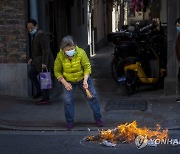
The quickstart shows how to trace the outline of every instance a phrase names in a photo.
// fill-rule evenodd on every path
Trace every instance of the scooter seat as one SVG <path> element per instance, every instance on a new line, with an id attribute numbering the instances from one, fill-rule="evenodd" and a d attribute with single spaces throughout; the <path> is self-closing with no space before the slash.
<path id="1" fill-rule="evenodd" d="M 140 60 L 136 57 L 129 57 L 126 59 L 126 63 L 133 64 L 134 64 Z"/>
<path id="2" fill-rule="evenodd" d="M 136 48 L 136 44 L 134 42 L 130 41 L 123 41 L 119 43 L 116 47 L 118 51 L 120 54 L 124 54 L 128 56 L 136 56 L 137 55 Z"/>

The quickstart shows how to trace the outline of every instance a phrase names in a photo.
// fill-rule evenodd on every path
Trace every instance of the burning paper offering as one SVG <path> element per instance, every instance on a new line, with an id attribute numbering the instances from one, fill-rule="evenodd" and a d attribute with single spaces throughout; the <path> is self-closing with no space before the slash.
<path id="1" fill-rule="evenodd" d="M 137 123 L 136 121 L 131 122 L 133 123 L 128 123 L 122 124 L 118 126 L 114 129 L 102 130 L 97 135 L 93 136 L 88 136 L 84 139 L 87 141 L 96 141 L 102 144 L 105 141 L 109 143 L 109 142 L 114 144 L 123 143 L 130 143 L 135 141 L 136 137 L 140 135 L 148 137 L 146 138 L 149 139 L 164 139 L 168 138 L 168 130 L 160 130 L 160 126 L 158 124 L 156 130 L 151 130 L 145 127 L 143 128 L 138 128 Z"/>

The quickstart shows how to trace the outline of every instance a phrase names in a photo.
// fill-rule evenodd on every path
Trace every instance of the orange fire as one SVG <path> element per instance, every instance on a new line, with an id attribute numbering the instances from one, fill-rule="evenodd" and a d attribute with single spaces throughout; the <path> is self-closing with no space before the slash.
<path id="1" fill-rule="evenodd" d="M 112 143 L 127 142 L 129 143 L 135 140 L 135 138 L 139 135 L 146 136 L 148 140 L 149 139 L 167 139 L 168 137 L 168 130 L 160 130 L 160 126 L 158 124 L 155 131 L 153 131 L 145 127 L 143 128 L 139 128 L 137 127 L 137 123 L 136 121 L 132 121 L 134 122 L 127 124 L 129 123 L 122 124 L 118 126 L 117 127 L 117 128 L 110 130 L 112 129 L 104 130 L 100 131 L 98 135 L 94 136 L 90 136 L 86 137 L 86 141 L 95 141 L 102 142 L 106 140 L 112 142 Z"/>

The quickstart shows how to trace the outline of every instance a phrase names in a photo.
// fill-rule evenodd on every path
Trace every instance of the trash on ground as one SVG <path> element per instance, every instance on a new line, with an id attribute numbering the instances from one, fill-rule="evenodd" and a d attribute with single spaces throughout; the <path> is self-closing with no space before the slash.
<path id="1" fill-rule="evenodd" d="M 111 147 L 115 147 L 117 145 L 115 144 L 110 142 L 106 140 L 104 141 L 100 144 L 106 146 Z"/>

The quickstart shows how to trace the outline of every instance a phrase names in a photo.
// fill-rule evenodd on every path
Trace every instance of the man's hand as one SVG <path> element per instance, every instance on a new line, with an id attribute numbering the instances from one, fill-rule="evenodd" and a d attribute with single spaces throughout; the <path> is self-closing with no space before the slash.
<path id="1" fill-rule="evenodd" d="M 32 63 L 32 59 L 29 59 L 28 62 L 28 64 L 31 64 Z"/>
<path id="2" fill-rule="evenodd" d="M 47 69 L 47 65 L 43 64 L 42 65 L 42 69 L 46 69 L 45 68 Z"/>

